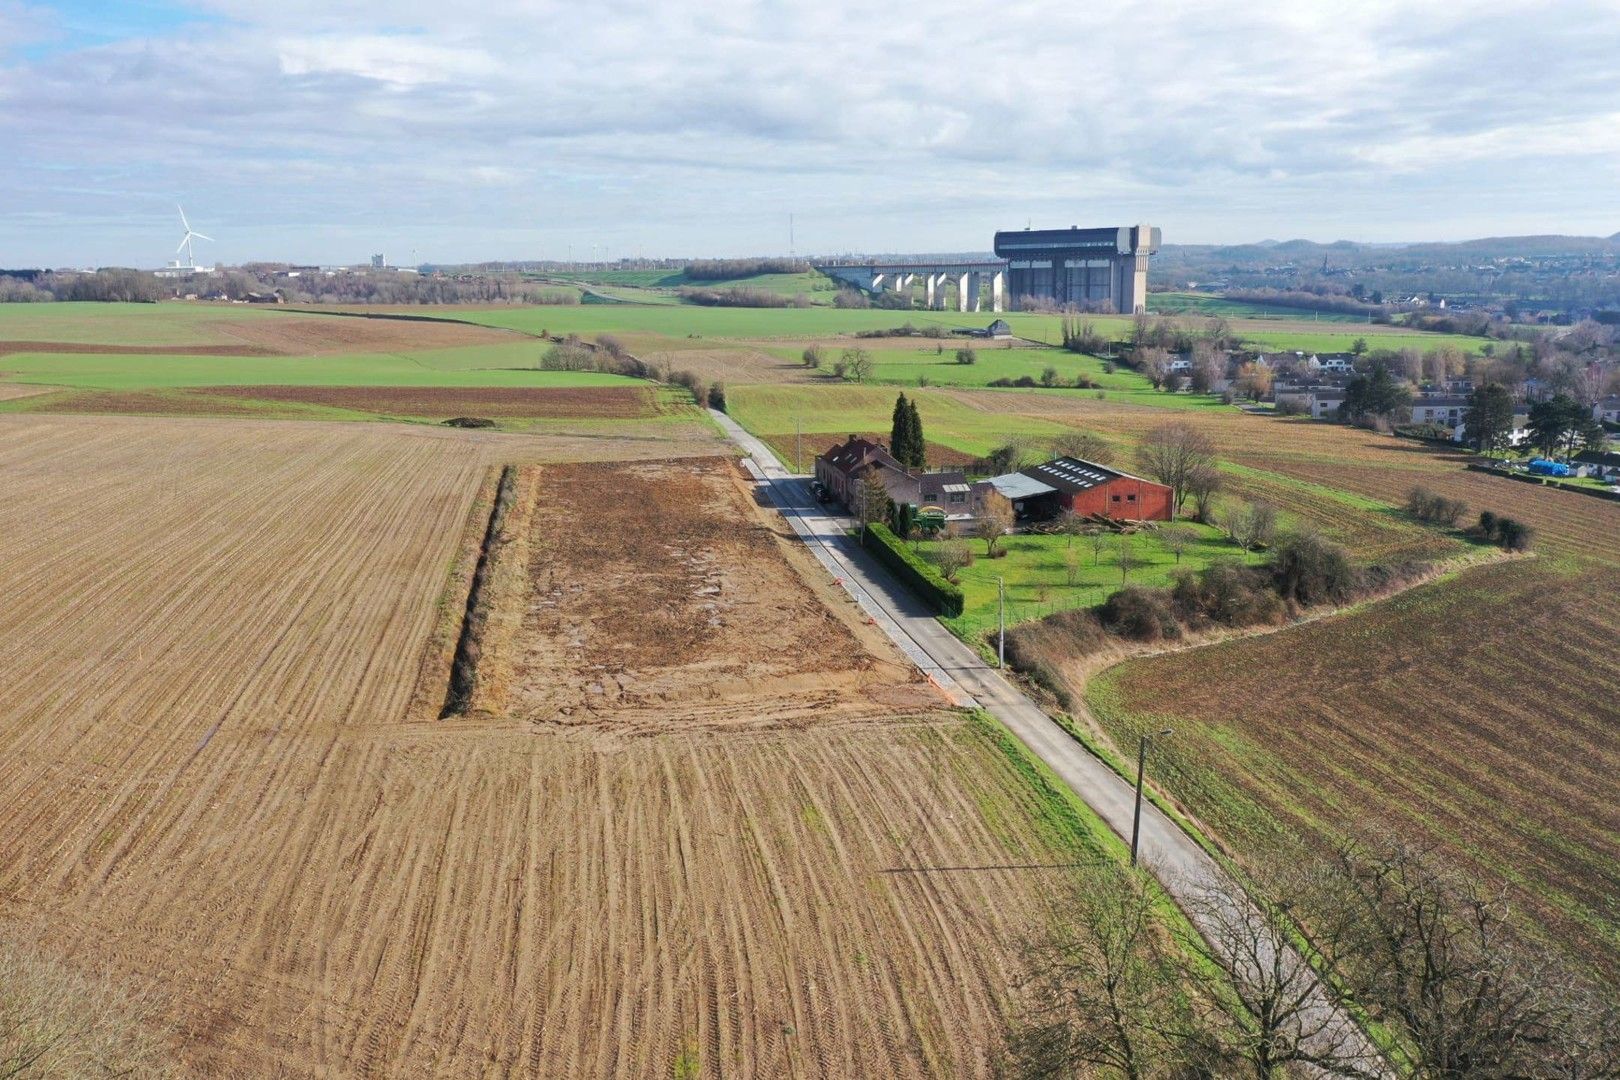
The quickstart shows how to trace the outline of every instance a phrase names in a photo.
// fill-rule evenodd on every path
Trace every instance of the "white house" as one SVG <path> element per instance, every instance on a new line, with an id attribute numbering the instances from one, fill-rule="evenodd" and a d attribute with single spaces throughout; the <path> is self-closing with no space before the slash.
<path id="1" fill-rule="evenodd" d="M 1431 395 L 1414 399 L 1411 405 L 1411 423 L 1418 425 L 1433 424 L 1450 428 L 1462 423 L 1470 405 L 1470 398 L 1450 395 Z"/>
<path id="2" fill-rule="evenodd" d="M 1620 395 L 1610 395 L 1596 402 L 1593 407 L 1593 419 L 1598 422 L 1620 424 Z"/>
<path id="3" fill-rule="evenodd" d="M 1317 419 L 1335 419 L 1339 409 L 1345 399 L 1345 391 L 1339 388 L 1325 387 L 1312 388 L 1309 397 L 1310 416 Z"/>
<path id="4" fill-rule="evenodd" d="M 1514 411 L 1507 437 L 1508 445 L 1515 448 L 1522 445 L 1529 439 L 1528 414 L 1524 411 Z M 1466 423 L 1460 419 L 1452 426 L 1452 441 L 1461 444 L 1468 442 Z"/>

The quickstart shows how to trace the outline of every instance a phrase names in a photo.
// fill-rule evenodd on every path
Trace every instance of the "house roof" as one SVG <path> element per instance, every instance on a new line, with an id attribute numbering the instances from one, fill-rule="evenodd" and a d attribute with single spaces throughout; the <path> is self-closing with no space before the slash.
<path id="1" fill-rule="evenodd" d="M 860 468 L 869 463 L 904 471 L 899 462 L 880 444 L 870 440 L 852 436 L 844 443 L 831 448 L 821 456 L 831 467 L 846 475 L 851 475 Z"/>
<path id="2" fill-rule="evenodd" d="M 1574 461 L 1586 464 L 1597 464 L 1612 468 L 1620 467 L 1620 452 L 1607 451 L 1583 450 L 1575 455 Z"/>
<path id="3" fill-rule="evenodd" d="M 1071 457 L 1061 457 L 1040 465 L 1022 470 L 1023 474 L 1049 485 L 1056 490 L 1070 494 L 1091 489 L 1120 478 L 1141 479 L 1102 465 Z"/>

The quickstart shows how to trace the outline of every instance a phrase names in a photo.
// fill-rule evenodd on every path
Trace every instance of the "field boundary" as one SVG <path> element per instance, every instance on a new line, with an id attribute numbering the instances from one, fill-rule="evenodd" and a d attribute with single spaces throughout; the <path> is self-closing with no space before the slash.
<path id="1" fill-rule="evenodd" d="M 467 598 L 465 613 L 452 664 L 446 697 L 439 718 L 444 719 L 464 715 L 472 699 L 476 685 L 478 664 L 483 646 L 483 631 L 488 619 L 487 585 L 495 557 L 502 543 L 502 532 L 507 514 L 513 500 L 517 468 L 508 465 L 503 467 Z"/>

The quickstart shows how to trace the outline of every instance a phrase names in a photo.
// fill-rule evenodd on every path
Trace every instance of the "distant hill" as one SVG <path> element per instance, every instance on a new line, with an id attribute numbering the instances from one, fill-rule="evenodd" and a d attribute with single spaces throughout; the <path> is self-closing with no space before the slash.
<path id="1" fill-rule="evenodd" d="M 1269 240 L 1237 245 L 1191 245 L 1165 244 L 1157 257 L 1157 266 L 1167 271 L 1179 265 L 1215 267 L 1272 266 L 1287 262 L 1320 265 L 1325 258 L 1331 267 L 1370 265 L 1399 266 L 1433 262 L 1446 263 L 1461 260 L 1486 261 L 1497 259 L 1620 254 L 1620 232 L 1608 237 L 1541 235 L 1491 237 L 1455 242 L 1364 243 L 1342 240 L 1326 243 L 1302 239 L 1281 241 Z"/>

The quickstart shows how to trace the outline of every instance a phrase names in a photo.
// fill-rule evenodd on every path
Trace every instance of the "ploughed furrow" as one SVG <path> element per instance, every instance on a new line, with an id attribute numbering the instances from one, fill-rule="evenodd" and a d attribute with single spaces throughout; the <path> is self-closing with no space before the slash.
<path id="1" fill-rule="evenodd" d="M 474 709 L 450 722 L 407 718 L 425 648 L 447 619 L 439 606 L 479 488 L 502 455 L 546 445 L 376 426 L 0 416 L 0 582 L 0 912 L 71 960 L 97 961 L 134 989 L 149 990 L 189 1076 L 651 1076 L 988 1075 L 1001 1037 L 1017 941 L 1041 915 L 1052 872 L 995 869 L 1049 859 L 1030 795 L 996 747 L 934 697 L 752 504 L 729 463 L 546 467 L 524 479 L 539 504 L 512 518 L 525 554 L 489 622 L 512 638 L 498 644 L 510 710 Z M 597 598 L 563 589 L 569 579 L 609 583 Z M 628 543 L 652 537 L 657 554 L 625 556 Z M 831 686 L 806 709 L 803 687 L 818 680 Z"/>

